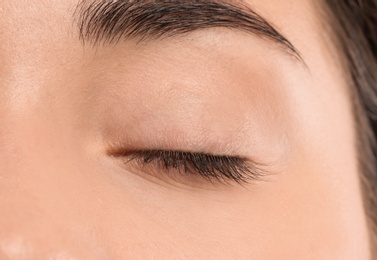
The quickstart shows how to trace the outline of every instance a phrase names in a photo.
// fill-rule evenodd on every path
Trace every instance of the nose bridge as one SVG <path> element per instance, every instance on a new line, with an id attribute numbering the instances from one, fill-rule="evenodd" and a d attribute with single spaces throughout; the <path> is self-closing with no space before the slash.
<path id="1" fill-rule="evenodd" d="M 83 220 L 81 215 L 90 215 L 90 208 L 85 210 L 82 206 L 91 199 L 90 187 L 81 187 L 88 175 L 84 175 L 79 171 L 84 171 L 79 162 L 81 153 L 75 151 L 80 149 L 80 145 L 75 146 L 71 133 L 66 129 L 59 131 L 49 119 L 43 119 L 43 112 L 34 116 L 19 118 L 0 118 L 7 126 L 2 129 L 0 136 L 0 259 L 44 259 L 48 257 L 67 259 L 96 259 L 91 256 L 83 255 L 83 249 L 90 247 L 96 243 L 90 234 L 90 227 L 80 224 Z M 93 254 L 97 250 L 88 250 Z"/>
<path id="2" fill-rule="evenodd" d="M 70 122 L 64 119 L 60 119 L 55 108 L 50 111 L 47 107 L 45 110 L 34 109 L 28 113 L 18 114 L 11 110 L 2 111 L 3 117 L 0 118 L 0 259 L 38 259 L 48 257 L 64 257 L 61 259 L 92 259 L 92 257 L 80 255 L 82 249 L 87 247 L 87 238 L 81 239 L 79 234 L 88 232 L 76 229 L 82 219 L 79 214 L 82 203 L 76 199 L 77 195 L 85 201 L 90 199 L 88 190 L 80 188 L 80 184 L 85 183 L 85 177 L 78 173 L 84 171 L 80 164 L 82 148 L 75 134 L 71 129 Z"/>
<path id="3" fill-rule="evenodd" d="M 36 109 L 20 115 L 12 111 L 3 109 L 0 119 L 0 230 L 0 260 L 4 254 L 4 259 L 34 259 L 57 254 L 63 250 L 73 250 L 70 241 L 72 234 L 69 230 L 65 230 L 60 215 L 69 208 L 69 204 L 65 203 L 64 198 L 70 200 L 73 198 L 66 195 L 71 187 L 64 182 L 64 173 L 74 172 L 74 167 L 67 167 L 65 161 L 69 160 L 62 148 L 63 140 L 69 138 L 67 132 L 63 130 L 59 133 L 52 127 L 53 123 L 47 118 L 48 114 L 40 112 Z"/>
<path id="4" fill-rule="evenodd" d="M 0 184 L 4 190 L 16 191 L 26 183 L 22 179 L 29 178 L 36 172 L 43 170 L 42 161 L 37 158 L 43 158 L 43 150 L 47 148 L 43 132 L 45 127 L 42 110 L 42 94 L 52 82 L 49 78 L 52 63 L 48 64 L 49 58 L 49 48 L 46 41 L 47 37 L 42 35 L 43 29 L 48 35 L 48 30 L 42 16 L 32 9 L 22 1 L 11 3 L 11 1 L 1 1 L 0 8 L 1 39 L 0 44 L 0 91 Z M 5 198 L 9 196 L 4 194 Z"/>
<path id="5" fill-rule="evenodd" d="M 73 110 L 69 110 L 69 104 L 63 106 L 64 102 L 57 97 L 50 99 L 45 94 L 41 95 L 30 93 L 24 93 L 19 89 L 20 96 L 25 95 L 25 99 L 19 104 L 7 100 L 1 99 L 0 122 L 0 260 L 3 254 L 5 259 L 37 259 L 41 257 L 51 257 L 64 256 L 69 259 L 75 259 L 79 250 L 77 246 L 77 235 L 74 230 L 78 220 L 74 215 L 79 209 L 79 205 L 74 203 L 74 195 L 79 189 L 78 183 L 83 181 L 76 173 L 81 170 L 79 161 L 81 149 L 78 137 L 70 120 Z M 13 81 L 9 76 L 7 81 L 1 83 L 1 88 L 6 89 L 8 95 L 12 96 L 12 88 L 18 87 L 22 89 L 21 80 L 28 84 L 27 79 L 22 80 L 23 74 Z M 47 88 L 53 81 L 46 81 L 46 77 L 42 75 L 33 77 L 33 84 Z M 61 108 L 64 112 L 60 112 L 58 108 Z"/>
<path id="6" fill-rule="evenodd" d="M 63 259 L 92 258 L 76 253 L 86 246 L 77 242 L 77 233 L 73 232 L 76 224 L 70 210 L 75 211 L 79 207 L 70 205 L 74 198 L 74 190 L 78 190 L 73 176 L 77 168 L 77 145 L 70 117 L 74 112 L 69 102 L 72 98 L 69 89 L 69 76 L 73 77 L 65 67 L 72 68 L 73 53 L 68 33 L 70 22 L 67 18 L 67 7 L 60 1 L 45 1 L 37 8 L 25 1 L 5 1 L 0 2 L 0 146 L 0 259 L 42 259 L 48 257 Z"/>

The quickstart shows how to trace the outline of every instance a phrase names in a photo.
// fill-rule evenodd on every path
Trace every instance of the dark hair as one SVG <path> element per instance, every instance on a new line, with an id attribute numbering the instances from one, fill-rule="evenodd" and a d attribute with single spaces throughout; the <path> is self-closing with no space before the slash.
<path id="1" fill-rule="evenodd" d="M 325 24 L 333 38 L 340 55 L 340 60 L 344 62 L 345 75 L 349 81 L 355 113 L 354 113 L 358 136 L 357 142 L 359 159 L 360 175 L 361 184 L 363 193 L 364 205 L 367 215 L 373 254 L 377 257 L 377 159 L 376 147 L 377 125 L 377 0 L 343 0 L 339 1 L 329 0 L 324 0 L 321 7 L 326 11 Z"/>

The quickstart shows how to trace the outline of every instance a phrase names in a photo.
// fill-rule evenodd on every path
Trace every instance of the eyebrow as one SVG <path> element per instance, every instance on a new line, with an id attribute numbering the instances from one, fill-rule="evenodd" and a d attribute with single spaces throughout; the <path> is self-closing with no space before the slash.
<path id="1" fill-rule="evenodd" d="M 239 1 L 232 3 L 222 0 L 104 0 L 100 1 L 96 0 L 87 1 L 83 0 L 78 5 L 75 12 L 75 21 L 77 21 L 79 28 L 80 38 L 84 43 L 90 42 L 94 45 L 105 43 L 117 43 L 121 40 L 128 40 L 136 38 L 140 41 L 153 40 L 187 34 L 191 32 L 204 29 L 220 27 L 247 32 L 276 44 L 286 53 L 303 62 L 301 55 L 291 42 L 280 33 L 267 21 L 249 7 Z"/>

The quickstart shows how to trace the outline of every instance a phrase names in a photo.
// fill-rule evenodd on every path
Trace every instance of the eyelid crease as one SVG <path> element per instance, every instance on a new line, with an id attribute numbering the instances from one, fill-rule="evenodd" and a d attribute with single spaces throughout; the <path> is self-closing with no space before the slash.
<path id="1" fill-rule="evenodd" d="M 206 153 L 181 151 L 157 150 L 137 150 L 135 151 L 121 151 L 111 154 L 112 157 L 118 157 L 126 159 L 125 163 L 136 161 L 141 167 L 154 164 L 156 168 L 167 172 L 170 170 L 176 170 L 183 176 L 194 175 L 198 175 L 211 182 L 216 181 L 227 184 L 230 182 L 235 182 L 241 185 L 249 183 L 253 181 L 264 181 L 263 177 L 267 174 L 261 167 L 262 165 L 249 159 L 238 156 L 220 155 L 215 155 Z"/>

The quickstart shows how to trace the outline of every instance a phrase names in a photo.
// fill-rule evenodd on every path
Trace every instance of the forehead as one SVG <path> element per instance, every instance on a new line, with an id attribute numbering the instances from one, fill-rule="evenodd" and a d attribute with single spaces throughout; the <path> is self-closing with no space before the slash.
<path id="1" fill-rule="evenodd" d="M 11 70 L 14 75 L 14 67 L 21 68 L 33 68 L 41 75 L 48 77 L 48 68 L 70 64 L 74 67 L 83 60 L 82 55 L 85 51 L 79 41 L 79 30 L 74 18 L 78 5 L 82 4 L 82 0 L 52 1 L 24 0 L 19 1 L 4 0 L 0 12 L 0 23 L 7 29 L 1 31 L 3 44 L 8 47 L 0 49 L 0 54 L 2 58 L 0 65 L 2 70 Z M 285 1 L 271 0 L 246 0 L 243 2 L 264 18 L 293 44 L 304 60 L 314 78 L 322 79 L 324 75 L 338 75 L 337 68 L 329 55 L 330 50 L 324 39 L 322 26 L 320 22 L 317 8 L 311 0 L 289 0 Z M 38 74 L 30 74 L 29 82 L 33 82 L 33 76 Z M 238 1 L 229 0 L 230 4 Z M 22 95 L 29 94 L 23 91 Z M 263 56 L 264 52 L 258 53 Z M 18 98 L 17 103 L 22 99 Z"/>
<path id="2" fill-rule="evenodd" d="M 2 60 L 0 65 L 4 71 L 13 67 L 22 68 L 32 67 L 38 70 L 38 73 L 48 77 L 48 69 L 43 70 L 40 68 L 46 68 L 60 66 L 66 63 L 80 65 L 84 51 L 79 39 L 79 30 L 74 18 L 77 6 L 84 3 L 78 0 L 58 1 L 60 0 L 49 1 L 27 0 L 17 1 L 5 0 L 2 4 L 0 22 L 7 29 L 1 31 L 3 44 L 7 45 L 6 52 L 4 48 L 0 49 Z M 245 0 L 244 3 L 251 8 L 265 19 L 294 45 L 311 71 L 313 77 L 323 78 L 323 75 L 334 74 L 333 71 L 337 69 L 329 55 L 329 48 L 325 42 L 317 8 L 311 1 L 299 0 L 280 1 L 276 0 Z M 28 82 L 33 82 L 32 74 Z M 233 3 L 238 1 L 226 1 Z"/>

